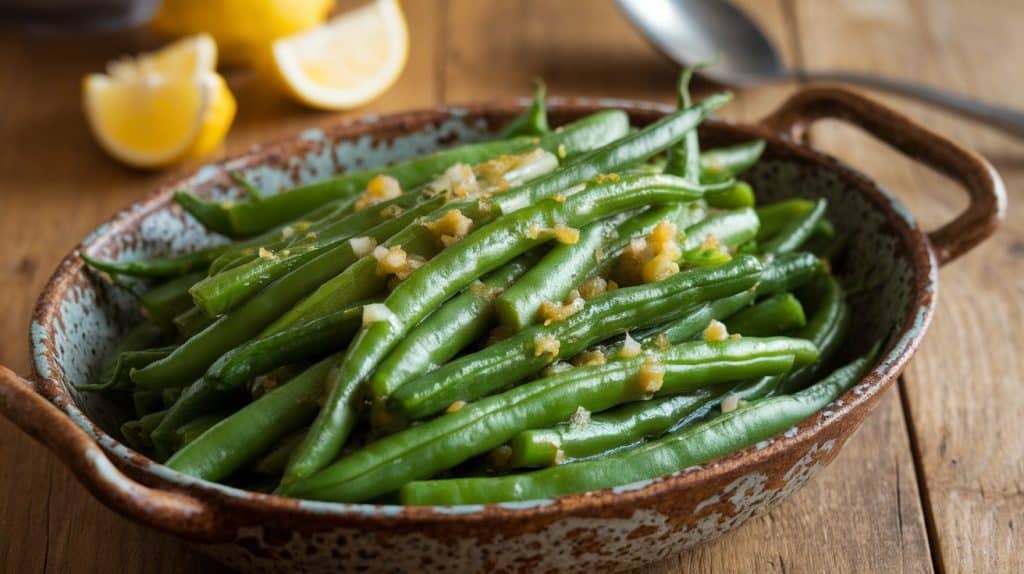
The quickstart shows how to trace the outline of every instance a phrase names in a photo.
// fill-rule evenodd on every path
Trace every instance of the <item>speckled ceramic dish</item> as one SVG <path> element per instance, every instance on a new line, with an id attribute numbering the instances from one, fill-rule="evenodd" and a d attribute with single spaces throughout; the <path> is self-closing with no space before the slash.
<path id="1" fill-rule="evenodd" d="M 762 137 L 768 142 L 765 158 L 745 176 L 765 201 L 796 195 L 829 198 L 829 216 L 840 232 L 849 235 L 849 251 L 836 271 L 865 288 L 853 296 L 855 354 L 879 337 L 887 341 L 883 358 L 863 380 L 824 411 L 783 434 L 728 457 L 663 478 L 600 491 L 526 503 L 451 507 L 417 507 L 309 502 L 239 491 L 174 472 L 123 446 L 115 432 L 123 416 L 97 396 L 77 393 L 74 386 L 90 380 L 104 354 L 138 313 L 131 299 L 85 268 L 76 251 L 65 258 L 41 295 L 30 332 L 35 373 L 25 380 L 0 367 L 0 410 L 27 432 L 49 446 L 99 499 L 131 519 L 194 541 L 199 549 L 243 571 L 335 572 L 340 571 L 581 571 L 633 567 L 660 559 L 724 533 L 796 491 L 833 458 L 899 374 L 919 344 L 934 310 L 938 267 L 970 249 L 994 230 L 1003 210 L 1004 194 L 999 177 L 985 160 L 872 101 L 838 88 L 802 90 L 757 126 L 709 122 L 701 129 L 703 144 L 714 147 Z M 215 198 L 233 195 L 228 170 L 239 170 L 264 190 L 298 185 L 342 171 L 428 152 L 440 146 L 483 138 L 521 109 L 523 102 L 377 116 L 312 132 L 191 173 L 122 212 L 85 239 L 78 249 L 108 259 L 167 253 L 214 241 L 171 202 L 171 190 L 184 187 Z M 971 205 L 950 224 L 926 235 L 903 206 L 869 179 L 832 158 L 798 143 L 811 122 L 831 116 L 857 124 L 902 152 L 952 177 L 968 192 Z M 605 100 L 553 100 L 553 119 L 560 123 L 604 107 L 625 107 L 637 124 L 647 124 L 671 110 L 661 106 Z"/>

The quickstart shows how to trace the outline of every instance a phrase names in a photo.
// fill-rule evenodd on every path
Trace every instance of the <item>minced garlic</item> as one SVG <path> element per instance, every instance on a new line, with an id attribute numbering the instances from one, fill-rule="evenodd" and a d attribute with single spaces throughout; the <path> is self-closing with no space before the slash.
<path id="1" fill-rule="evenodd" d="M 570 416 L 569 423 L 570 428 L 575 429 L 579 429 L 584 428 L 589 425 L 591 418 L 591 413 L 582 406 L 578 406 L 575 412 Z"/>
<path id="2" fill-rule="evenodd" d="M 662 280 L 676 274 L 680 271 L 679 265 L 670 255 L 662 253 L 654 257 L 642 265 L 641 277 L 644 283 L 650 283 Z"/>
<path id="3" fill-rule="evenodd" d="M 377 242 L 374 238 L 366 236 L 350 238 L 349 242 L 355 256 L 360 258 L 365 256 L 372 252 L 374 252 L 377 246 Z"/>
<path id="4" fill-rule="evenodd" d="M 655 338 L 654 343 L 657 348 L 663 350 L 670 348 L 672 346 L 671 342 L 668 337 L 665 333 L 659 333 Z"/>
<path id="5" fill-rule="evenodd" d="M 727 413 L 735 410 L 748 404 L 747 401 L 743 400 L 738 394 L 729 394 L 720 402 L 720 409 L 722 413 Z"/>
<path id="6" fill-rule="evenodd" d="M 534 355 L 538 357 L 545 354 L 550 354 L 552 359 L 557 358 L 560 348 L 560 341 L 555 337 L 548 335 L 539 335 L 534 338 Z"/>
<path id="7" fill-rule="evenodd" d="M 542 377 L 550 377 L 567 371 L 572 369 L 573 365 L 564 361 L 556 361 L 548 366 L 540 372 Z"/>
<path id="8" fill-rule="evenodd" d="M 281 230 L 281 239 L 288 239 L 295 235 L 295 229 L 289 225 L 285 225 Z"/>
<path id="9" fill-rule="evenodd" d="M 304 238 L 308 240 L 315 240 L 319 237 L 318 236 L 317 232 L 313 231 L 310 231 L 305 234 Z"/>
<path id="10" fill-rule="evenodd" d="M 572 364 L 576 366 L 594 366 L 606 364 L 607 359 L 603 352 L 599 350 L 594 350 L 592 351 L 585 351 L 575 356 L 572 360 Z"/>
<path id="11" fill-rule="evenodd" d="M 726 340 L 729 336 L 729 334 L 725 324 L 717 320 L 711 320 L 702 333 L 703 340 L 707 342 L 716 342 Z"/>
<path id="12" fill-rule="evenodd" d="M 580 233 L 578 229 L 567 226 L 563 224 L 557 224 L 553 230 L 554 237 L 559 243 L 573 245 L 579 241 Z"/>
<path id="13" fill-rule="evenodd" d="M 467 403 L 463 400 L 458 400 L 449 405 L 446 409 L 446 413 L 450 414 L 458 411 L 462 409 Z"/>
<path id="14" fill-rule="evenodd" d="M 611 173 L 607 174 L 600 174 L 592 178 L 593 182 L 598 184 L 607 183 L 612 183 L 620 181 L 620 176 L 616 173 Z"/>
<path id="15" fill-rule="evenodd" d="M 474 223 L 472 219 L 466 216 L 458 209 L 451 209 L 441 217 L 424 225 L 440 241 L 443 246 L 447 247 L 465 237 L 470 231 Z"/>
<path id="16" fill-rule="evenodd" d="M 398 217 L 402 215 L 405 210 L 400 206 L 396 204 L 392 204 L 382 209 L 379 214 L 382 219 L 393 219 Z"/>
<path id="17" fill-rule="evenodd" d="M 661 389 L 666 371 L 665 366 L 658 362 L 648 359 L 640 369 L 638 373 L 638 383 L 645 395 L 652 395 Z"/>
<path id="18" fill-rule="evenodd" d="M 584 300 L 588 300 L 602 294 L 608 290 L 608 281 L 600 276 L 592 276 L 582 282 L 578 290 L 580 295 Z"/>
<path id="19" fill-rule="evenodd" d="M 557 448 L 552 461 L 553 465 L 560 465 L 565 463 L 566 459 L 565 451 L 560 448 Z"/>
<path id="20" fill-rule="evenodd" d="M 394 315 L 390 309 L 383 303 L 375 303 L 371 304 L 363 305 L 362 323 L 365 325 L 376 322 L 385 321 L 390 321 Z"/>
<path id="21" fill-rule="evenodd" d="M 258 256 L 259 258 L 267 260 L 275 258 L 275 255 L 273 251 L 264 247 L 260 247 L 258 251 Z"/>
<path id="22" fill-rule="evenodd" d="M 366 208 L 400 196 L 402 192 L 401 186 L 397 179 L 386 175 L 381 174 L 374 177 L 368 182 L 366 190 L 356 201 L 353 208 L 358 211 Z"/>
<path id="23" fill-rule="evenodd" d="M 619 352 L 619 357 L 624 358 L 632 358 L 638 356 L 642 350 L 641 344 L 630 336 L 627 331 L 621 350 Z"/>
<path id="24" fill-rule="evenodd" d="M 553 322 L 563 320 L 582 310 L 585 304 L 584 300 L 580 297 L 578 292 L 574 291 L 564 303 L 555 303 L 547 301 L 543 302 L 539 310 L 539 315 L 545 326 Z"/>
<path id="25" fill-rule="evenodd" d="M 413 263 L 405 250 L 400 246 L 395 245 L 389 248 L 382 246 L 376 247 L 373 252 L 374 256 L 377 261 L 377 273 L 382 276 L 391 275 L 395 275 L 402 279 L 401 274 L 408 272 Z"/>

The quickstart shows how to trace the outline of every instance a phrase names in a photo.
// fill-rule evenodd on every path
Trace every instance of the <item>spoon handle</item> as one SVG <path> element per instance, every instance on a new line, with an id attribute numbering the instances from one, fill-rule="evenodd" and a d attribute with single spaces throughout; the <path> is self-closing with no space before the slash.
<path id="1" fill-rule="evenodd" d="M 811 71 L 801 70 L 793 73 L 798 79 L 817 82 L 837 82 L 855 84 L 917 99 L 971 118 L 1019 138 L 1024 138 L 1024 111 L 991 104 L 932 87 L 875 75 L 840 71 Z"/>

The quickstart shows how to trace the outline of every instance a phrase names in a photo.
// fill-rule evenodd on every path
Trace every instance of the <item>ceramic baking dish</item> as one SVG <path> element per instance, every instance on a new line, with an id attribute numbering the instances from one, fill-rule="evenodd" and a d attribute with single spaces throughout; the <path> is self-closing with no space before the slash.
<path id="1" fill-rule="evenodd" d="M 526 102 L 443 108 L 363 119 L 305 133 L 183 176 L 104 223 L 63 260 L 40 296 L 31 327 L 32 376 L 23 379 L 0 366 L 0 410 L 24 430 L 51 448 L 99 500 L 135 521 L 192 540 L 200 550 L 243 571 L 580 571 L 632 567 L 655 561 L 724 533 L 796 491 L 832 459 L 897 378 L 917 348 L 935 308 L 938 267 L 969 250 L 993 231 L 1004 209 L 1004 191 L 999 176 L 986 160 L 871 100 L 840 88 L 809 88 L 799 92 L 758 124 L 707 122 L 701 128 L 702 143 L 710 148 L 762 137 L 767 143 L 764 159 L 744 175 L 765 202 L 796 195 L 829 199 L 829 217 L 850 242 L 837 274 L 863 288 L 851 298 L 854 314 L 852 354 L 881 338 L 887 342 L 881 359 L 863 380 L 825 410 L 783 434 L 728 457 L 666 477 L 601 491 L 525 503 L 453 507 L 418 507 L 310 502 L 247 492 L 199 480 L 174 472 L 121 444 L 115 431 L 124 415 L 101 398 L 74 390 L 95 374 L 102 356 L 139 312 L 132 299 L 84 266 L 79 251 L 107 259 L 164 253 L 208 243 L 212 239 L 172 202 L 171 191 L 184 187 L 211 197 L 228 197 L 234 187 L 227 172 L 237 170 L 263 190 L 302 184 L 341 171 L 424 153 L 444 145 L 481 139 L 516 114 Z M 809 125 L 826 116 L 855 124 L 901 152 L 949 176 L 965 189 L 970 199 L 967 209 L 937 231 L 924 233 L 904 206 L 869 178 L 801 142 Z M 558 124 L 607 107 L 624 108 L 640 126 L 673 110 L 663 105 L 593 99 L 555 99 L 550 104 L 552 119 Z"/>

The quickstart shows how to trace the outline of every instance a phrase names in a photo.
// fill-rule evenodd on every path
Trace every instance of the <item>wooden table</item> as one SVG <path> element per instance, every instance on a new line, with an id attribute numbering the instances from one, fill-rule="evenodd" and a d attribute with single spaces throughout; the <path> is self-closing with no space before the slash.
<path id="1" fill-rule="evenodd" d="M 897 391 L 892 391 L 831 467 L 785 503 L 718 541 L 652 568 L 651 572 L 1020 572 L 1024 570 L 1024 398 L 1019 386 L 1024 373 L 1024 213 L 1024 146 L 990 131 L 902 100 L 886 101 L 993 159 L 1010 189 L 1010 209 L 1004 228 L 988 243 L 942 271 L 940 303 L 931 331 Z M 137 31 L 99 37 L 38 39 L 0 38 L 0 296 L 6 312 L 0 315 L 0 361 L 22 372 L 28 371 L 27 328 L 34 299 L 60 257 L 99 222 L 168 176 L 128 171 L 104 157 L 89 137 L 79 106 L 79 78 L 117 55 L 155 46 L 146 33 Z M 413 38 L 409 63 L 399 83 L 379 100 L 354 115 L 526 94 L 531 76 L 544 76 L 551 94 L 585 94 L 671 101 L 676 69 L 646 45 L 606 0 L 494 2 L 471 0 L 408 0 L 405 4 Z M 891 74 L 1023 108 L 1024 4 L 1018 0 L 749 0 L 743 3 L 775 37 L 789 61 L 813 68 L 838 67 Z M 174 540 L 132 524 L 96 502 L 51 455 L 5 421 L 0 421 L 0 563 L 6 572 L 177 572 L 221 569 Z M 814 142 L 858 166 L 896 191 L 928 227 L 949 219 L 964 203 L 956 187 L 847 128 L 825 124 L 813 134 Z M 251 145 L 345 117 L 306 111 L 277 96 L 249 72 L 228 71 L 240 113 L 222 154 L 241 153 Z M 745 119 L 759 118 L 796 87 L 787 85 L 740 93 L 724 115 Z"/>

